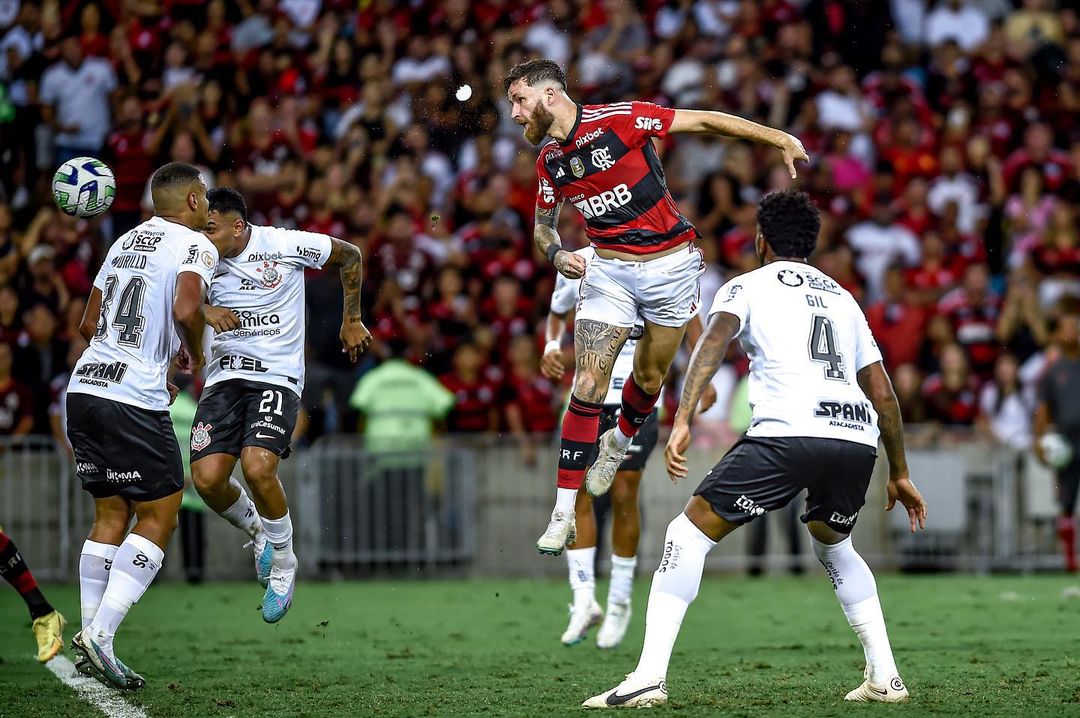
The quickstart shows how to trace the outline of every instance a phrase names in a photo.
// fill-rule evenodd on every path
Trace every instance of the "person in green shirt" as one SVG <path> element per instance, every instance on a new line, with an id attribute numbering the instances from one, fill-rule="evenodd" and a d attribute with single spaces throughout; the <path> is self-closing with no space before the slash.
<path id="1" fill-rule="evenodd" d="M 430 373 L 399 358 L 390 358 L 362 376 L 351 396 L 350 405 L 364 415 L 363 433 L 367 451 L 375 453 L 388 452 L 399 453 L 421 451 L 430 446 L 435 422 L 443 419 L 455 403 L 455 397 Z"/>
<path id="2" fill-rule="evenodd" d="M 350 405 L 362 413 L 365 454 L 359 489 L 367 494 L 371 502 L 379 502 L 375 509 L 383 514 L 383 520 L 368 526 L 370 545 L 383 547 L 390 552 L 404 551 L 416 543 L 418 527 L 422 527 L 436 490 L 426 485 L 425 476 L 429 458 L 426 450 L 431 446 L 435 424 L 443 419 L 456 402 L 455 397 L 430 372 L 398 358 L 389 358 L 362 376 L 350 399 Z"/>

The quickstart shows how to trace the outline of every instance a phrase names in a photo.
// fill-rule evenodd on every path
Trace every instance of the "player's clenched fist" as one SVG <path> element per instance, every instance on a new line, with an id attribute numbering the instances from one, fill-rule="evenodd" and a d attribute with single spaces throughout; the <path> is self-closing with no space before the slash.
<path id="1" fill-rule="evenodd" d="M 586 261 L 582 256 L 566 250 L 559 250 L 555 255 L 553 263 L 557 270 L 564 276 L 570 279 L 578 279 L 584 276 L 586 265 Z"/>
<path id="2" fill-rule="evenodd" d="M 566 371 L 563 362 L 563 355 L 560 349 L 553 349 L 545 352 L 541 359 L 540 368 L 542 375 L 547 378 L 554 381 L 560 380 Z"/>
<path id="3" fill-rule="evenodd" d="M 360 354 L 364 352 L 372 341 L 372 336 L 359 318 L 349 317 L 342 323 L 339 335 L 343 345 L 342 352 L 348 354 L 351 361 L 355 363 L 359 360 Z"/>
<path id="4" fill-rule="evenodd" d="M 240 328 L 241 324 L 239 317 L 234 311 L 226 308 L 207 305 L 204 309 L 206 324 L 212 328 L 217 333 L 222 333 L 234 330 Z"/>

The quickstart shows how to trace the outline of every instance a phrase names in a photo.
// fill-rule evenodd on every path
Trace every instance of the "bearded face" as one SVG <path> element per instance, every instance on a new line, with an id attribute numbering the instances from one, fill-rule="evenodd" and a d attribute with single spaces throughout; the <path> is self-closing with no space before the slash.
<path id="1" fill-rule="evenodd" d="M 552 113 L 549 112 L 542 102 L 538 101 L 534 109 L 530 114 L 524 127 L 524 135 L 527 141 L 534 145 L 539 144 L 547 134 L 555 119 Z"/>
<path id="2" fill-rule="evenodd" d="M 539 144 L 548 132 L 554 121 L 554 116 L 544 105 L 544 94 L 536 89 L 527 85 L 523 80 L 519 80 L 510 88 L 508 96 L 512 104 L 513 120 L 523 127 L 523 134 L 527 141 L 534 145 Z"/>

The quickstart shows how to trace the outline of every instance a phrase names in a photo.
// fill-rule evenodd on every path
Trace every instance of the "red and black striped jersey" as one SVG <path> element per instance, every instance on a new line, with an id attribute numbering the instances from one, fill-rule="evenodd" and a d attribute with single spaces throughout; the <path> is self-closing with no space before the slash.
<path id="1" fill-rule="evenodd" d="M 634 102 L 578 106 L 576 123 L 564 143 L 552 140 L 541 149 L 537 162 L 538 183 L 537 208 L 552 209 L 565 200 L 576 206 L 586 220 L 586 233 L 594 247 L 636 254 L 659 252 L 700 236 L 692 224 L 681 215 L 668 189 L 663 168 L 650 138 L 665 138 L 674 118 L 675 110 L 646 102 Z"/>

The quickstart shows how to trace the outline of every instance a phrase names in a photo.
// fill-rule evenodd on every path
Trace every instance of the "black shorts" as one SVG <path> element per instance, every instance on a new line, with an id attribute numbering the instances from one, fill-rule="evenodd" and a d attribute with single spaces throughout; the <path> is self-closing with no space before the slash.
<path id="1" fill-rule="evenodd" d="M 693 494 L 707 500 L 718 516 L 740 526 L 769 511 L 782 508 L 804 489 L 808 490 L 806 512 L 800 517 L 803 522 L 822 521 L 838 532 L 849 534 L 853 528 L 859 511 L 863 505 L 877 456 L 877 449 L 859 443 L 834 439 L 783 437 L 753 437 L 743 436 L 705 478 Z"/>
<path id="2" fill-rule="evenodd" d="M 298 415 L 299 397 L 292 390 L 276 385 L 240 379 L 231 379 L 208 387 L 200 398 L 193 424 L 191 439 L 191 460 L 195 461 L 205 456 L 218 453 L 239 456 L 243 447 L 256 446 L 269 450 L 286 459 L 290 452 L 289 446 Z"/>
<path id="3" fill-rule="evenodd" d="M 66 401 L 67 413 L 67 435 L 73 449 L 77 475 L 86 491 L 96 498 L 119 496 L 132 501 L 143 502 L 158 500 L 183 490 L 185 476 L 182 458 L 169 413 L 141 408 L 83 393 L 68 393 Z"/>
<path id="4" fill-rule="evenodd" d="M 634 437 L 624 460 L 620 465 L 618 471 L 643 471 L 647 462 L 658 442 L 658 411 L 654 410 Z M 616 426 L 620 410 L 619 406 L 605 406 L 600 416 L 598 437 Z M 588 463 L 592 464 L 596 459 L 599 453 L 599 443 L 594 446 Z"/>

